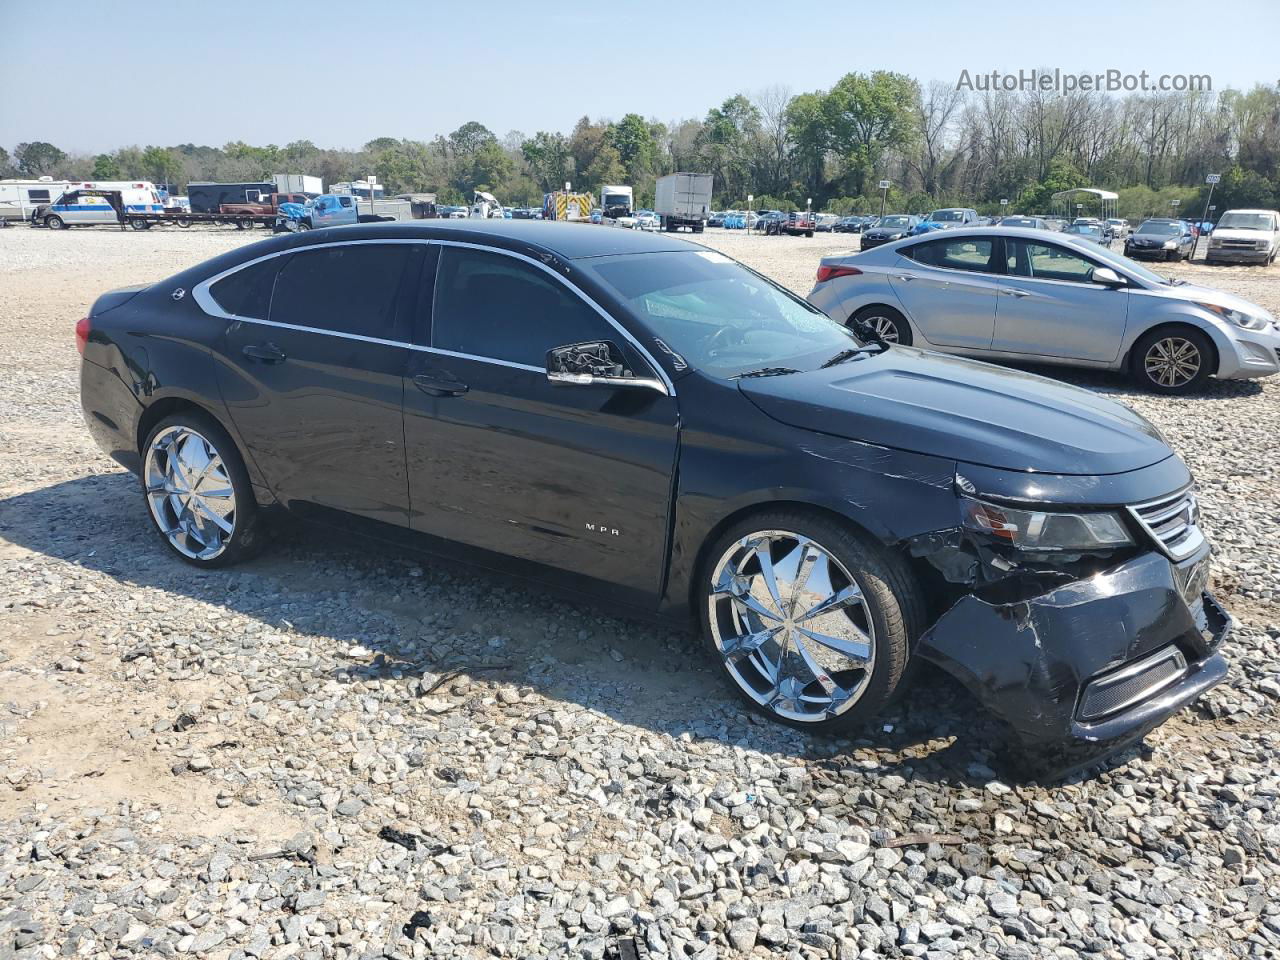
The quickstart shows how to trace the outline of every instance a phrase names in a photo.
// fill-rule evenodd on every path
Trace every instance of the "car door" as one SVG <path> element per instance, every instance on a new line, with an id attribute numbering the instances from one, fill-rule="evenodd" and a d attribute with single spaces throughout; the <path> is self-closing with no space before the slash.
<path id="1" fill-rule="evenodd" d="M 314 246 L 265 260 L 209 284 L 200 305 L 229 319 L 219 373 L 224 402 L 249 451 L 274 495 L 297 513 L 338 520 L 337 513 L 408 526 L 408 493 L 402 423 L 403 379 L 407 368 L 410 315 L 426 244 L 358 241 Z"/>
<path id="2" fill-rule="evenodd" d="M 423 348 L 413 352 L 406 389 L 405 424 L 413 530 L 536 563 L 617 588 L 630 596 L 652 599 L 660 587 L 677 442 L 677 408 L 673 389 L 553 384 L 546 373 L 546 353 L 554 347 L 589 341 L 613 341 L 636 377 L 665 379 L 664 375 L 600 309 L 544 265 L 516 253 L 448 243 L 441 245 L 431 315 L 420 319 Z"/>
<path id="3" fill-rule="evenodd" d="M 900 269 L 891 269 L 888 274 L 890 284 L 909 318 L 931 344 L 982 350 L 990 348 L 994 327 L 999 276 L 998 239 L 994 236 L 955 236 L 948 234 L 900 249 Z"/>
<path id="4" fill-rule="evenodd" d="M 1127 320 L 1129 297 L 1128 290 L 1092 282 L 1093 269 L 1105 265 L 1076 251 L 1054 243 L 1018 238 L 1005 238 L 1006 275 L 999 280 L 1000 289 L 992 348 L 999 352 L 1110 363 L 1118 357 Z"/>

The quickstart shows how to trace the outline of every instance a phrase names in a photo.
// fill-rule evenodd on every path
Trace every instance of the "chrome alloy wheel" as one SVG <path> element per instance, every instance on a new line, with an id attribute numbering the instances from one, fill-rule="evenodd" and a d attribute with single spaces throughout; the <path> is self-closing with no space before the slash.
<path id="1" fill-rule="evenodd" d="M 230 474 L 220 454 L 210 441 L 190 427 L 174 425 L 156 434 L 147 452 L 144 471 L 146 497 L 155 522 L 174 548 L 183 555 L 196 560 L 212 560 L 224 551 L 235 530 L 236 516 L 235 492 Z"/>
<path id="2" fill-rule="evenodd" d="M 899 343 L 898 327 L 891 318 L 881 315 L 874 315 L 863 318 L 865 323 L 884 341 L 890 343 Z"/>
<path id="3" fill-rule="evenodd" d="M 1155 341 L 1148 350 L 1144 358 L 1145 372 L 1152 382 L 1165 387 L 1180 387 L 1190 382 L 1199 372 L 1201 364 L 1201 356 L 1199 348 L 1192 342 L 1182 337 L 1172 336 Z"/>
<path id="4" fill-rule="evenodd" d="M 749 697 L 775 714 L 796 721 L 817 722 L 837 717 L 854 705 L 866 690 L 874 665 L 875 635 L 869 607 L 860 587 L 843 565 L 817 542 L 789 531 L 767 530 L 752 534 L 732 544 L 714 567 L 709 598 L 709 619 L 713 642 L 731 676 Z"/>

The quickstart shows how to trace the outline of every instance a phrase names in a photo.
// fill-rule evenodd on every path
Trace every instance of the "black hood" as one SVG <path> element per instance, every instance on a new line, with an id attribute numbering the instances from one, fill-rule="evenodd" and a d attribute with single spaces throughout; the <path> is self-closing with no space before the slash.
<path id="1" fill-rule="evenodd" d="M 1124 406 L 1052 380 L 979 362 L 896 345 L 883 353 L 816 371 L 738 381 L 740 390 L 767 415 L 788 425 L 893 448 L 1009 470 L 1075 475 L 1115 474 L 1146 467 L 1173 455 L 1146 420 Z"/>

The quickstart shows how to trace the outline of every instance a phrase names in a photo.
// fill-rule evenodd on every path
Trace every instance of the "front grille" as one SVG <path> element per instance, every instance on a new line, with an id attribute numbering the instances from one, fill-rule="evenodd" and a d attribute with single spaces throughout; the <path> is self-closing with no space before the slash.
<path id="1" fill-rule="evenodd" d="M 1147 657 L 1129 664 L 1088 684 L 1082 697 L 1078 715 L 1081 720 L 1090 721 L 1103 718 L 1149 698 L 1181 677 L 1186 669 L 1186 659 L 1176 647 L 1168 646 Z"/>
<path id="2" fill-rule="evenodd" d="M 1193 489 L 1189 487 L 1179 492 L 1160 499 L 1128 507 L 1131 514 L 1167 555 L 1177 562 L 1194 554 L 1204 544 L 1204 538 L 1196 523 L 1198 516 L 1198 505 Z"/>

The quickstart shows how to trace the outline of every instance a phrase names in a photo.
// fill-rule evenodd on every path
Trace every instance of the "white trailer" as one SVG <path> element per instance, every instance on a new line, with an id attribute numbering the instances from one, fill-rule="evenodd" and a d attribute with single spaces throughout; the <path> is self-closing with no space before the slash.
<path id="1" fill-rule="evenodd" d="M 51 203 L 66 191 L 71 185 L 69 181 L 54 179 L 48 176 L 35 179 L 8 179 L 0 180 L 0 220 L 30 220 L 32 213 L 38 206 Z"/>
<path id="2" fill-rule="evenodd" d="M 702 233 L 709 216 L 712 197 L 713 177 L 709 174 L 679 172 L 659 178 L 655 186 L 655 211 L 659 216 L 663 231 L 672 231 L 686 225 L 695 233 Z"/>
<path id="3" fill-rule="evenodd" d="M 298 174 L 274 174 L 271 181 L 276 185 L 278 193 L 285 194 L 289 193 L 298 194 L 319 195 L 324 193 L 322 178 L 314 176 Z"/>
<path id="4" fill-rule="evenodd" d="M 331 184 L 328 193 L 338 195 L 348 195 L 367 200 L 371 194 L 375 198 L 380 198 L 384 196 L 384 186 L 380 183 L 371 184 L 366 180 L 358 180 Z"/>
<path id="5" fill-rule="evenodd" d="M 414 219 L 411 201 L 402 199 L 385 199 L 378 197 L 371 201 L 361 197 L 356 197 L 356 206 L 358 215 L 374 215 L 399 221 L 405 221 Z"/>

